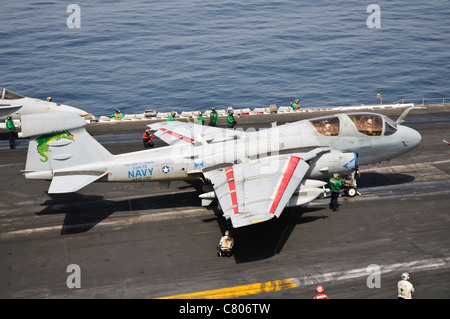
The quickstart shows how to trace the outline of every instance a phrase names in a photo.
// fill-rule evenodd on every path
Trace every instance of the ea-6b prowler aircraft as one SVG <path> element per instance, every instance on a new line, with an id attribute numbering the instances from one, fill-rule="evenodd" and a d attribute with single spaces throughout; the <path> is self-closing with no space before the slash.
<path id="1" fill-rule="evenodd" d="M 84 130 L 86 123 L 81 117 L 71 113 L 54 113 L 26 115 L 22 117 L 22 135 L 31 137 L 24 174 L 27 179 L 41 179 L 52 180 L 47 193 L 64 193 L 75 192 L 94 181 L 115 182 L 166 182 L 174 180 L 200 179 L 212 185 L 211 191 L 199 196 L 207 202 L 213 197 L 217 198 L 225 218 L 230 220 L 235 228 L 266 221 L 274 217 L 279 217 L 285 207 L 304 205 L 322 194 L 326 179 L 334 173 L 352 174 L 358 166 L 388 160 L 410 151 L 419 145 L 422 137 L 418 132 L 401 124 L 409 109 L 395 122 L 381 114 L 367 113 L 340 114 L 294 122 L 261 130 L 230 130 L 182 122 L 162 122 L 148 125 L 169 146 L 118 155 L 112 155 Z"/>

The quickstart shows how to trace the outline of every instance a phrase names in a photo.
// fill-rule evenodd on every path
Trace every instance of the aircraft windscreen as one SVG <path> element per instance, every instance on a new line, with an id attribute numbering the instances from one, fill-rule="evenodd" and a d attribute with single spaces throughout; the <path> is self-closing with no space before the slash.
<path id="1" fill-rule="evenodd" d="M 20 99 L 25 97 L 21 95 L 7 89 L 3 88 L 0 95 L 1 99 Z"/>
<path id="2" fill-rule="evenodd" d="M 331 117 L 330 117 L 315 119 L 310 120 L 310 123 L 313 125 L 317 132 L 323 135 L 328 136 L 338 136 L 339 134 L 339 130 L 340 124 L 339 119 L 337 116 L 333 116 Z"/>
<path id="3" fill-rule="evenodd" d="M 383 121 L 381 116 L 376 114 L 372 114 L 368 113 L 369 114 L 348 114 L 348 116 L 353 122 L 359 132 L 369 136 L 381 136 L 383 127 Z"/>
<path id="4" fill-rule="evenodd" d="M 388 136 L 394 134 L 397 130 L 395 122 L 390 119 L 391 118 L 385 117 L 385 131 L 384 135 Z"/>

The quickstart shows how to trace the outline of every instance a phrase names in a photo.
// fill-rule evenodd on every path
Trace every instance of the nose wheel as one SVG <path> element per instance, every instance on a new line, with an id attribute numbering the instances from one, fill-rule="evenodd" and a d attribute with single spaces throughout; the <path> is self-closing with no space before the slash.
<path id="1" fill-rule="evenodd" d="M 357 195 L 361 195 L 361 193 L 359 193 L 357 189 L 357 185 L 355 177 L 355 173 L 358 173 L 358 177 L 360 174 L 359 167 L 357 167 L 355 171 L 348 177 L 351 177 L 347 180 L 344 180 L 343 183 L 345 187 L 344 192 L 345 193 L 347 197 L 353 197 Z"/>
<path id="2" fill-rule="evenodd" d="M 357 189 L 355 188 L 357 187 L 349 186 L 351 187 L 347 187 L 344 191 L 344 193 L 345 193 L 347 197 L 353 197 L 357 195 L 358 193 Z"/>

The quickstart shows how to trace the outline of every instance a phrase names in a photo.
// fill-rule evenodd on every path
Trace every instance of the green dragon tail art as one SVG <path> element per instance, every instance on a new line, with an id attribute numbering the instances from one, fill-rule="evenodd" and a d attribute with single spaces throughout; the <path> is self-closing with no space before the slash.
<path id="1" fill-rule="evenodd" d="M 65 132 L 60 132 L 44 135 L 36 139 L 37 143 L 38 143 L 37 148 L 38 153 L 42 156 L 41 162 L 47 162 L 48 160 L 47 152 L 50 152 L 49 147 L 50 143 L 54 142 L 52 141 L 57 141 L 61 139 L 66 139 L 74 141 L 75 139 L 74 135 L 72 134 L 68 131 L 63 131 Z"/>

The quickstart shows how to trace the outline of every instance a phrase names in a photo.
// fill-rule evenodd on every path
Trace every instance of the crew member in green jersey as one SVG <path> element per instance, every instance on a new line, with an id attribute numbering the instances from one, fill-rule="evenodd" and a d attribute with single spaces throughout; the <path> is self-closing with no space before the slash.
<path id="1" fill-rule="evenodd" d="M 210 112 L 209 125 L 212 126 L 217 126 L 219 122 L 219 116 L 217 112 L 215 107 L 213 107 L 212 110 L 211 114 Z"/>
<path id="2" fill-rule="evenodd" d="M 227 120 L 227 127 L 230 128 L 234 128 L 237 123 L 233 115 L 233 111 L 231 109 L 228 113 Z"/>
<path id="3" fill-rule="evenodd" d="M 341 176 L 337 173 L 335 173 L 329 182 L 330 186 L 331 194 L 331 199 L 329 207 L 334 211 L 337 211 L 339 204 L 338 206 L 338 201 L 340 190 L 342 186 Z"/>
<path id="4" fill-rule="evenodd" d="M 10 149 L 15 149 L 15 141 L 17 137 L 17 134 L 15 126 L 13 121 L 11 115 L 8 115 L 7 118 L 6 125 L 9 135 L 9 141 Z"/>
<path id="5" fill-rule="evenodd" d="M 199 110 L 197 120 L 197 124 L 202 125 L 204 125 L 205 121 L 204 116 L 203 118 L 203 113 L 204 112 L 200 111 Z"/>
<path id="6" fill-rule="evenodd" d="M 177 121 L 176 115 L 175 111 L 171 111 L 170 115 L 167 120 L 168 121 Z"/>

